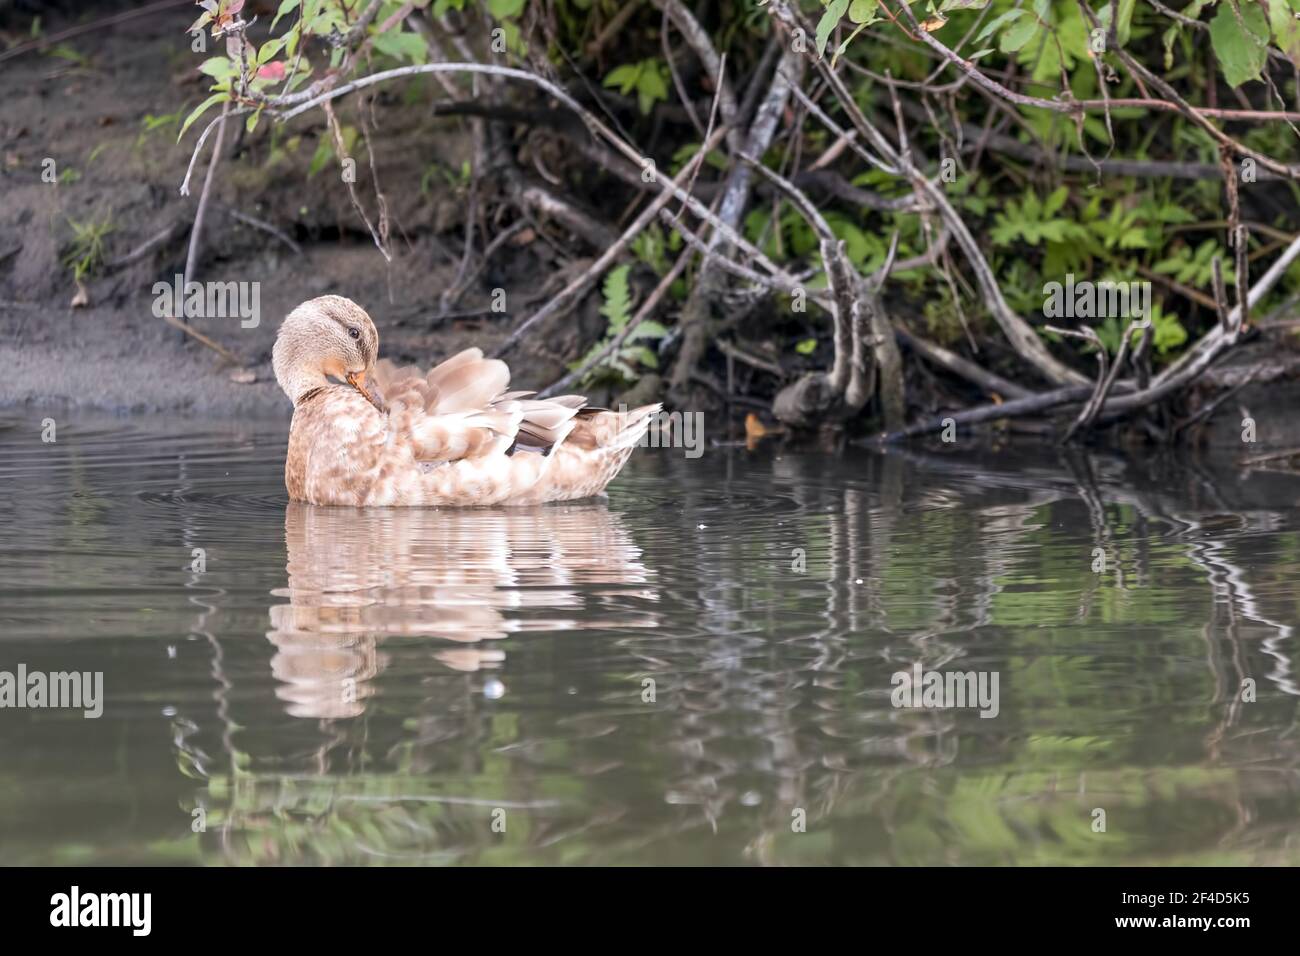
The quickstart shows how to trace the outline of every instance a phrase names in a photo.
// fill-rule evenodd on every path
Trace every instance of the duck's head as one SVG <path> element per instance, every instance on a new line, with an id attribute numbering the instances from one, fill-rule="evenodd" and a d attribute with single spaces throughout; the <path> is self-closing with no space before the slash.
<path id="1" fill-rule="evenodd" d="M 273 350 L 273 366 L 278 383 L 295 404 L 311 390 L 327 384 L 327 376 L 345 380 L 382 411 L 381 401 L 367 384 L 366 376 L 374 366 L 378 350 L 378 333 L 369 315 L 353 301 L 342 296 L 328 295 L 306 301 L 293 310 L 281 324 Z"/>

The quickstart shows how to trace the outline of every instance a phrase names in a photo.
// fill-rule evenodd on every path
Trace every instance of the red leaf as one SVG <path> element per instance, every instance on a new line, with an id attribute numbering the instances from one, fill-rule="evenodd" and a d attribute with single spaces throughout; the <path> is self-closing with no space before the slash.
<path id="1" fill-rule="evenodd" d="M 274 61 L 261 66 L 257 71 L 257 77 L 274 80 L 279 80 L 284 77 L 286 70 L 284 61 Z"/>

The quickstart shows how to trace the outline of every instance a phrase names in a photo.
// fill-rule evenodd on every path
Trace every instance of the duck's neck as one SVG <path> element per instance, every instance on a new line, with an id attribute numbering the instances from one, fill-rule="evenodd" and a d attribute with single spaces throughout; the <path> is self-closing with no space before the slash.
<path id="1" fill-rule="evenodd" d="M 282 340 L 276 342 L 273 351 L 273 366 L 277 381 L 284 392 L 288 395 L 296 406 L 307 393 L 329 384 L 328 380 L 320 368 L 302 360 L 288 344 Z"/>

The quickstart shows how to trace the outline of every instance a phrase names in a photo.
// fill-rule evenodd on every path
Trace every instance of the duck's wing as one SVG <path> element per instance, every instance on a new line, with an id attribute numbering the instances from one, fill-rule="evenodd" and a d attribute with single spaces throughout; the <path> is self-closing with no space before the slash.
<path id="1" fill-rule="evenodd" d="M 453 356 L 426 373 L 414 366 L 399 368 L 386 359 L 378 362 L 372 374 L 378 392 L 388 406 L 392 432 L 410 444 L 415 458 L 422 461 L 449 461 L 506 454 L 518 448 L 546 452 L 564 440 L 574 426 L 573 418 L 586 402 L 581 396 L 565 396 L 554 399 L 529 399 L 530 392 L 507 392 L 511 373 L 503 361 L 484 358 L 481 350 L 473 347 Z"/>

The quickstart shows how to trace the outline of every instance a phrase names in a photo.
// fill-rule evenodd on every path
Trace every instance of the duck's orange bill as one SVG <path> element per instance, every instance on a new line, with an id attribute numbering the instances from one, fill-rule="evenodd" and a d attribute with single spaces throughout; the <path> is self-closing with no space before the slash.
<path id="1" fill-rule="evenodd" d="M 383 408 L 375 396 L 367 386 L 365 379 L 365 371 L 357 373 L 347 373 L 345 377 L 348 384 L 355 388 L 378 410 L 382 412 Z"/>

